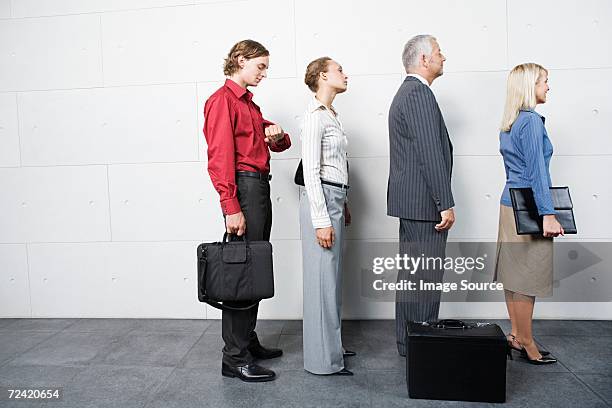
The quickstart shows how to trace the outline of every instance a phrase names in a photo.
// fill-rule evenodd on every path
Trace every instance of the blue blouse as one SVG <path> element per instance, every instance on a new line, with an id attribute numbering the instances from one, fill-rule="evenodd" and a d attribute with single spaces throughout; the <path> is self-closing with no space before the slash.
<path id="1" fill-rule="evenodd" d="M 555 214 L 553 203 L 549 188 L 552 184 L 549 171 L 549 165 L 553 150 L 552 144 L 547 134 L 544 124 L 545 118 L 532 110 L 521 110 L 509 132 L 500 132 L 500 152 L 503 157 L 506 176 L 506 183 L 501 198 L 501 205 L 512 206 L 508 188 L 517 188 L 532 187 L 539 215 Z"/>

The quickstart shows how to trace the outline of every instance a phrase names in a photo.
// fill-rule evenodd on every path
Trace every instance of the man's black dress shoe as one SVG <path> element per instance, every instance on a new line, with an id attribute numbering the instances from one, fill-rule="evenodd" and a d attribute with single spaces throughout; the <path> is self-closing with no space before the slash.
<path id="1" fill-rule="evenodd" d="M 343 368 L 343 369 L 337 372 L 331 374 L 329 375 L 347 376 L 351 376 L 355 375 L 349 370 L 345 368 Z"/>
<path id="2" fill-rule="evenodd" d="M 274 380 L 276 376 L 274 371 L 265 368 L 253 363 L 240 366 L 232 366 L 222 363 L 222 375 L 226 377 L 236 377 L 245 382 L 262 382 Z"/>
<path id="3" fill-rule="evenodd" d="M 282 356 L 283 353 L 281 349 L 275 348 L 266 348 L 259 344 L 257 345 L 248 347 L 249 351 L 254 358 L 262 360 L 276 358 Z"/>
<path id="4" fill-rule="evenodd" d="M 356 355 L 357 354 L 353 351 L 345 349 L 343 353 L 343 357 L 351 357 Z"/>

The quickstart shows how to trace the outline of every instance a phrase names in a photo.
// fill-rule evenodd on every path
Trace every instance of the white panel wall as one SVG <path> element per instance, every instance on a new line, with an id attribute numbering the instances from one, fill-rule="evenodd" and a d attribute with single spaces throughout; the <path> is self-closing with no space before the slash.
<path id="1" fill-rule="evenodd" d="M 58 166 L 56 167 L 28 167 L 0 169 L 0 189 L 2 196 L 0 203 L 0 243 L 105 241 L 110 239 L 109 199 L 107 191 L 107 175 L 105 166 Z"/>
<path id="2" fill-rule="evenodd" d="M 0 166 L 19 166 L 20 162 L 20 152 L 18 128 L 18 124 L 17 103 L 16 94 L 12 93 L 2 93 L 0 96 Z"/>
<path id="3" fill-rule="evenodd" d="M 28 266 L 26 248 L 26 244 L 0 244 L 0 309 L 4 317 L 19 317 L 31 315 L 30 298 L 30 285 L 28 273 Z"/>
<path id="4" fill-rule="evenodd" d="M 0 91 L 85 87 L 102 86 L 102 58 L 100 44 L 100 16 L 91 14 L 60 17 L 0 20 L 0 27 Z"/>
<path id="5" fill-rule="evenodd" d="M 5 18 L 10 18 L 11 16 L 11 0 L 0 0 L 0 18 L 4 19 Z"/>
<path id="6" fill-rule="evenodd" d="M 294 44 L 293 31 L 287 28 L 293 25 L 293 3 L 281 0 L 264 0 L 249 9 L 252 13 L 251 21 L 262 22 L 252 26 L 241 24 L 238 18 L 243 12 L 244 2 L 224 3 L 187 7 L 173 7 L 102 14 L 102 23 L 105 84 L 148 84 L 152 83 L 215 80 L 222 78 L 220 67 L 227 52 L 225 43 L 231 44 L 246 37 L 255 37 L 268 45 L 271 53 L 287 56 L 274 62 L 274 70 L 270 77 L 295 76 L 295 63 L 292 57 Z M 272 11 L 279 24 L 266 24 Z M 224 41 L 218 41 L 219 34 L 225 32 Z"/>
<path id="7" fill-rule="evenodd" d="M 167 6 L 194 4 L 194 1 L 184 0 L 55 0 L 52 2 L 45 0 L 12 0 L 13 6 L 13 17 L 54 16 L 54 15 L 75 14 L 89 13 L 146 8 L 151 8 Z"/>
<path id="8" fill-rule="evenodd" d="M 515 65 L 524 61 L 536 59 L 545 66 L 558 69 L 593 68 L 609 68 L 612 64 L 612 49 L 609 45 L 609 41 L 612 36 L 612 3 L 606 0 L 595 0 L 558 2 L 551 0 L 541 0 L 534 2 L 526 0 L 513 0 L 508 2 L 508 39 L 510 64 Z"/>
<path id="9" fill-rule="evenodd" d="M 215 192 L 200 163 L 175 163 L 109 166 L 110 205 L 112 216 L 111 225 L 113 233 L 113 239 L 118 241 L 213 240 L 218 238 L 223 232 L 222 214 L 215 196 Z"/>
<path id="10" fill-rule="evenodd" d="M 123 243 L 117 242 L 68 244 L 34 244 L 29 246 L 32 317 L 70 317 L 76 314 L 83 317 L 123 317 L 127 316 L 205 318 L 205 309 L 197 300 L 195 274 L 191 273 L 195 265 L 195 249 L 198 244 L 194 242 L 177 242 Z"/>
<path id="11" fill-rule="evenodd" d="M 347 234 L 351 248 L 367 248 L 369 241 L 397 241 L 398 221 L 385 215 L 389 153 L 387 119 L 389 105 L 404 77 L 400 56 L 404 42 L 417 33 L 435 34 L 447 58 L 445 73 L 433 86 L 456 150 L 453 180 L 457 219 L 450 240 L 496 240 L 500 193 L 504 183 L 503 164 L 498 152 L 498 126 L 502 111 L 508 70 L 518 63 L 535 60 L 549 69 L 549 102 L 538 110 L 546 116 L 546 125 L 556 150 L 551 169 L 554 184 L 571 186 L 580 235 L 570 239 L 612 241 L 612 223 L 605 215 L 612 204 L 612 154 L 610 90 L 612 86 L 612 5 L 609 1 L 443 0 L 434 3 L 394 0 L 388 2 L 300 0 L 224 1 L 190 0 L 0 0 L 0 317 L 135 317 L 220 318 L 220 312 L 197 302 L 195 287 L 195 249 L 199 242 L 220 240 L 224 226 L 216 193 L 208 177 L 206 143 L 202 135 L 204 101 L 223 83 L 222 60 L 235 41 L 250 37 L 263 43 L 271 52 L 269 76 L 253 93 L 266 118 L 280 124 L 292 137 L 292 149 L 272 156 L 273 243 L 274 247 L 276 296 L 261 303 L 261 318 L 302 318 L 302 267 L 298 207 L 300 191 L 291 181 L 300 156 L 299 124 L 311 95 L 302 80 L 307 62 L 327 54 L 341 63 L 349 77 L 349 90 L 335 100 L 350 141 L 352 225 Z M 394 318 L 393 304 L 360 298 L 360 279 L 354 270 L 346 270 L 344 282 L 344 315 L 349 318 Z M 535 309 L 544 318 L 612 318 L 612 304 L 588 303 L 570 305 L 546 303 Z M 504 305 L 443 304 L 443 317 L 504 317 Z"/>
<path id="12" fill-rule="evenodd" d="M 198 148 L 194 132 L 197 121 L 195 84 L 140 87 L 121 87 L 21 93 L 19 99 L 20 132 L 22 144 L 22 165 L 45 165 L 144 162 L 191 161 L 198 160 Z"/>
<path id="13" fill-rule="evenodd" d="M 610 98 L 610 84 L 612 80 L 612 69 L 552 70 L 549 74 L 549 82 L 551 89 L 549 93 L 549 100 L 539 111 L 548 118 L 547 123 L 547 130 L 554 142 L 555 154 L 568 155 L 612 155 L 612 140 L 610 136 L 609 121 L 612 116 L 612 102 Z"/>

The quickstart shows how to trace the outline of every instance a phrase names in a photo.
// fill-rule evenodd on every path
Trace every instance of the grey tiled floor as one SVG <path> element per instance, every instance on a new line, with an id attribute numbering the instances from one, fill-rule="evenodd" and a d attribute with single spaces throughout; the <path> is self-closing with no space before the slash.
<path id="1" fill-rule="evenodd" d="M 371 407 L 404 407 L 487 406 L 494 405 L 440 401 L 412 400 L 408 398 L 405 380 L 405 361 L 396 353 L 393 321 L 344 321 L 343 340 L 346 347 L 355 350 L 359 355 L 347 360 L 347 367 L 355 372 L 354 377 L 324 377 L 311 375 L 303 370 L 301 321 L 259 321 L 256 329 L 264 345 L 283 347 L 283 357 L 261 363 L 277 371 L 278 379 L 270 383 L 250 384 L 220 376 L 221 341 L 219 321 L 186 320 L 88 319 L 0 319 L 0 387 L 30 388 L 35 387 L 64 387 L 64 400 L 45 403 L 0 400 L 0 407 L 122 407 Z M 531 366 L 518 358 L 507 363 L 507 407 L 612 407 L 612 321 L 535 321 L 534 326 L 536 339 L 559 359 L 559 364 L 543 367 Z M 505 330 L 509 329 L 507 321 L 496 321 Z"/>

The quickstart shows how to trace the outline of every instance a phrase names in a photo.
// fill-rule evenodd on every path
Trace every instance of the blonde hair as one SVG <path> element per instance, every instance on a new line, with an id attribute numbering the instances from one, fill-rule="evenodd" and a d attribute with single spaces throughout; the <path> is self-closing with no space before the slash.
<path id="1" fill-rule="evenodd" d="M 543 74 L 548 74 L 548 71 L 540 65 L 535 63 L 524 63 L 514 67 L 509 74 L 507 84 L 507 89 L 505 107 L 500 129 L 505 132 L 509 131 L 517 118 L 521 109 L 534 109 L 537 103 L 535 90 L 535 86 Z"/>

